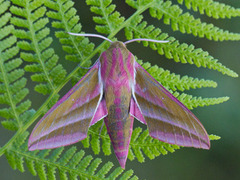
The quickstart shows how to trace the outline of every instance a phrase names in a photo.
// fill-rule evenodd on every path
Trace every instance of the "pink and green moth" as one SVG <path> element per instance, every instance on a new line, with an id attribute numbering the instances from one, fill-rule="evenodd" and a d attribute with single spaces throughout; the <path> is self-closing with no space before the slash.
<path id="1" fill-rule="evenodd" d="M 35 150 L 55 148 L 72 144 L 87 138 L 88 128 L 103 118 L 112 143 L 115 154 L 122 168 L 125 168 L 133 126 L 134 118 L 147 125 L 150 136 L 164 142 L 181 146 L 209 149 L 210 143 L 208 135 L 203 126 L 193 113 L 188 109 L 158 82 L 142 67 L 137 63 L 132 53 L 126 48 L 126 44 L 133 41 L 139 41 L 144 40 L 158 43 L 165 41 L 161 41 L 146 39 L 136 39 L 128 41 L 124 43 L 118 41 L 114 42 L 100 35 L 86 34 L 80 34 L 68 33 L 72 35 L 100 37 L 111 42 L 110 47 L 102 53 L 96 62 L 82 79 L 64 96 L 47 112 L 37 124 L 31 134 L 28 145 L 30 151 Z"/>

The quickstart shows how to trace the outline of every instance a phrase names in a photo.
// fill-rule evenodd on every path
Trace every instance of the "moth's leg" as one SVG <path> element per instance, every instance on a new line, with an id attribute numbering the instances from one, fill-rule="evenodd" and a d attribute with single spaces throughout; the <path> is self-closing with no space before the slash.
<path id="1" fill-rule="evenodd" d="M 102 131 L 104 125 L 104 121 L 102 119 L 102 124 L 100 129 L 99 132 L 99 137 L 101 135 L 101 131 Z"/>

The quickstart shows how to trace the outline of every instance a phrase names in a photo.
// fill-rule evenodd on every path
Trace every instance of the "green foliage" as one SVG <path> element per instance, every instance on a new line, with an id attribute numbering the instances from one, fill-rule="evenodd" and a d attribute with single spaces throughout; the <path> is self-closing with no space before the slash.
<path id="1" fill-rule="evenodd" d="M 56 179 L 56 172 L 58 171 L 61 179 L 78 179 L 76 178 L 85 179 L 107 179 L 112 180 L 117 178 L 122 179 L 129 179 L 138 180 L 137 176 L 133 175 L 133 171 L 131 170 L 125 171 L 119 167 L 112 170 L 113 163 L 109 162 L 103 165 L 101 165 L 102 160 L 99 158 L 94 158 L 90 155 L 86 156 L 84 150 L 78 151 L 74 146 L 64 151 L 64 147 L 59 148 L 54 150 L 49 150 L 35 151 L 31 152 L 27 150 L 27 144 L 23 142 L 25 142 L 28 137 L 28 133 L 26 131 L 23 135 L 19 136 L 13 145 L 11 149 L 6 151 L 6 156 L 10 165 L 13 169 L 17 169 L 22 172 L 25 172 L 24 163 L 25 162 L 28 169 L 32 174 L 34 176 L 38 175 L 40 179 Z"/>
<path id="2" fill-rule="evenodd" d="M 152 138 L 148 134 L 148 130 L 142 130 L 142 128 L 138 127 L 133 130 L 130 144 L 129 148 L 129 152 L 128 159 L 133 160 L 134 160 L 136 157 L 139 162 L 144 162 L 144 155 L 148 157 L 149 159 L 153 159 L 158 156 L 162 154 L 162 155 L 166 155 L 169 152 L 173 152 L 177 149 L 179 149 L 179 146 L 175 145 L 171 145 Z M 103 122 L 99 120 L 94 126 L 90 127 L 87 138 L 80 142 L 84 143 L 83 144 L 85 148 L 89 148 L 91 146 L 92 149 L 95 154 L 99 154 L 101 150 L 100 145 L 101 143 L 102 145 L 102 149 L 103 153 L 107 156 L 111 154 L 111 142 L 109 136 L 108 137 L 106 126 L 102 127 Z"/>
<path id="3" fill-rule="evenodd" d="M 167 155 L 168 153 L 172 153 L 176 151 L 174 150 L 180 149 L 180 146 L 168 144 L 160 141 L 149 136 L 148 131 L 149 130 L 142 130 L 142 128 L 138 127 L 133 130 L 129 148 L 128 160 L 134 160 L 135 158 L 140 162 L 144 162 L 145 160 L 145 156 L 152 160 L 161 155 Z M 109 136 L 108 137 L 106 126 L 102 126 L 103 121 L 98 121 L 94 126 L 90 127 L 87 138 L 82 141 L 81 141 L 85 148 L 89 148 L 91 145 L 92 151 L 93 149 L 94 154 L 99 154 L 101 150 L 100 145 L 101 143 L 102 145 L 102 149 L 103 153 L 107 156 L 111 154 L 111 142 Z M 210 140 L 219 140 L 220 138 L 219 136 L 213 135 L 209 135 Z"/>
<path id="4" fill-rule="evenodd" d="M 73 7 L 74 3 L 74 2 L 66 0 L 60 1 L 54 0 L 56 1 L 49 0 L 45 0 L 45 4 L 50 10 L 46 13 L 48 17 L 52 20 L 52 28 L 56 28 L 55 35 L 59 40 L 62 45 L 62 49 L 68 54 L 65 57 L 66 60 L 68 60 L 79 63 L 80 66 L 89 67 L 91 63 L 91 61 L 90 60 L 86 60 L 89 55 L 93 50 L 94 48 L 94 44 L 89 42 L 88 38 L 84 37 L 72 36 L 66 33 L 67 32 L 78 33 L 84 33 L 82 32 L 81 31 L 81 25 L 79 22 L 80 19 L 78 15 L 76 15 L 77 10 Z M 78 73 L 78 76 L 72 79 L 75 84 L 78 80 L 79 76 L 82 76 L 87 72 L 81 69 Z"/>
<path id="5" fill-rule="evenodd" d="M 152 67 L 150 63 L 142 63 L 144 62 L 138 60 L 138 63 L 143 67 L 157 80 L 166 88 L 170 91 L 176 91 L 177 89 L 181 91 L 192 89 L 200 88 L 205 87 L 216 87 L 217 83 L 213 81 L 195 78 L 186 76 L 180 77 L 180 75 L 176 75 L 173 73 L 169 74 L 171 73 L 167 70 L 162 69 L 164 68 L 160 68 L 156 65 Z M 173 95 L 179 99 L 182 103 L 190 109 L 197 108 L 195 107 L 202 106 L 200 107 L 218 104 L 222 103 L 228 100 L 230 98 L 228 97 L 209 98 L 195 97 L 191 96 L 193 95 L 188 95 L 184 93 L 182 93 L 174 92 Z"/>
<path id="6" fill-rule="evenodd" d="M 44 17 L 47 10 L 43 5 L 44 1 L 40 0 L 32 0 L 34 1 L 25 0 L 21 1 L 17 0 L 12 0 L 13 5 L 10 9 L 11 13 L 15 15 L 11 20 L 12 24 L 20 28 L 15 30 L 14 34 L 19 38 L 24 40 L 19 41 L 18 45 L 21 49 L 26 51 L 21 52 L 21 58 L 28 62 L 32 63 L 24 67 L 26 71 L 35 73 L 31 77 L 32 80 L 41 83 L 35 86 L 35 90 L 40 93 L 44 94 L 48 94 L 55 90 L 57 85 L 61 83 L 65 77 L 67 71 L 59 64 L 57 64 L 59 57 L 55 53 L 53 48 L 49 48 L 54 38 L 48 36 L 50 32 L 50 28 L 46 27 L 48 22 L 49 22 L 48 18 Z"/>
<path id="7" fill-rule="evenodd" d="M 184 3 L 188 9 L 192 9 L 191 8 L 195 11 L 199 11 L 201 15 L 202 14 L 205 14 L 210 17 L 217 18 L 215 19 L 222 18 L 228 18 L 240 16 L 240 10 L 239 8 L 237 9 L 228 5 L 222 3 L 216 2 L 215 2 L 212 0 L 178 0 L 179 3 L 182 4 Z"/>
<path id="8" fill-rule="evenodd" d="M 142 9 L 144 5 L 149 7 L 150 15 L 155 18 L 159 19 L 159 20 L 163 18 L 163 22 L 168 25 L 171 24 L 171 28 L 175 31 L 179 30 L 180 32 L 185 33 L 192 34 L 195 36 L 208 38 L 210 40 L 220 41 L 227 40 L 240 40 L 240 35 L 236 33 L 230 33 L 229 31 L 223 30 L 217 27 L 212 24 L 202 23 L 200 19 L 195 19 L 194 16 L 187 12 L 188 13 L 182 13 L 183 11 L 180 7 L 176 5 L 172 5 L 172 2 L 168 0 L 168 1 L 164 2 L 163 0 L 153 0 L 149 1 L 143 0 L 139 2 L 140 1 L 131 0 L 127 0 L 127 3 L 131 6 L 136 9 Z"/>
<path id="9" fill-rule="evenodd" d="M 119 24 L 123 23 L 125 19 L 124 17 L 121 17 L 120 13 L 116 11 L 115 12 L 116 5 L 110 3 L 113 1 L 109 0 L 104 0 L 106 1 L 98 0 L 87 0 L 86 3 L 91 6 L 90 10 L 98 16 L 94 16 L 93 18 L 94 22 L 101 25 L 96 25 L 96 29 L 99 33 L 108 34 L 112 33 L 113 32 L 118 28 Z"/>
<path id="10" fill-rule="evenodd" d="M 158 81 L 166 88 L 170 90 L 170 89 L 174 91 L 179 90 L 181 91 L 188 90 L 191 88 L 193 89 L 205 87 L 214 87 L 214 89 L 217 85 L 218 84 L 214 81 L 210 80 L 206 80 L 202 79 L 200 80 L 197 78 L 190 77 L 186 76 L 181 77 L 180 75 L 176 75 L 175 73 L 170 73 L 170 71 L 169 70 L 165 70 L 162 68 L 160 68 L 156 65 L 153 66 L 149 63 L 144 63 L 140 60 L 137 60 L 138 63 L 143 67 Z"/>
<path id="11" fill-rule="evenodd" d="M 179 149 L 179 146 L 175 145 L 168 144 L 152 138 L 152 137 L 149 136 L 148 131 L 149 130 L 146 130 L 142 132 L 142 129 L 138 127 L 134 129 L 131 140 L 130 145 L 128 158 L 131 160 L 135 159 L 136 157 L 139 162 L 144 162 L 145 158 L 144 159 L 143 152 L 149 159 L 153 159 L 161 155 L 167 155 L 169 151 L 170 152 L 172 153 L 176 151 L 175 150 Z"/>
<path id="12" fill-rule="evenodd" d="M 211 56 L 210 56 L 208 52 L 204 51 L 200 48 L 196 49 L 195 50 L 194 45 L 188 45 L 185 43 L 181 44 L 176 40 L 172 37 L 168 37 L 168 33 L 161 33 L 161 30 L 158 28 L 156 28 L 152 25 L 148 26 L 146 21 L 141 22 L 141 21 L 143 17 L 142 16 L 138 16 L 134 21 L 132 21 L 130 26 L 126 27 L 125 31 L 127 39 L 139 38 L 143 38 L 163 40 L 169 40 L 170 42 L 168 43 L 158 44 L 150 42 L 143 42 L 144 45 L 147 46 L 149 45 L 153 50 L 157 50 L 159 54 L 163 55 L 163 54 L 169 59 L 173 59 L 177 62 L 193 64 L 197 66 L 198 67 L 208 67 L 209 69 L 213 69 L 233 77 L 237 77 L 239 75 L 233 71 L 223 65 Z"/>
<path id="13" fill-rule="evenodd" d="M 228 100 L 230 98 L 228 97 L 209 98 L 195 97 L 194 97 L 191 95 L 189 95 L 184 93 L 180 94 L 177 92 L 173 93 L 173 95 L 179 99 L 187 108 L 192 109 L 197 107 L 200 106 L 202 107 L 205 106 L 213 105 L 222 103 Z"/>
<path id="14" fill-rule="evenodd" d="M 28 80 L 24 77 L 24 70 L 20 67 L 23 61 L 19 58 L 16 58 L 16 56 L 19 52 L 19 48 L 15 45 L 17 41 L 16 37 L 11 34 L 14 29 L 13 25 L 8 25 L 11 15 L 9 12 L 5 13 L 10 6 L 10 2 L 7 1 L 3 2 L 3 0 L 0 4 L 1 8 L 0 15 L 0 72 L 0 102 L 3 106 L 0 110 L 0 116 L 4 118 L 5 120 L 1 122 L 4 127 L 10 130 L 16 130 L 22 126 L 34 114 L 34 110 L 29 110 L 31 104 L 31 100 L 24 100 L 27 95 L 30 91 L 25 87 Z"/>
<path id="15" fill-rule="evenodd" d="M 65 32 L 81 33 L 81 26 L 79 23 L 79 19 L 80 19 L 78 15 L 76 15 L 77 10 L 73 7 L 74 3 L 71 1 L 57 1 L 47 0 L 45 3 L 46 6 L 51 9 L 51 10 L 47 12 L 47 16 L 52 19 L 53 19 L 52 26 L 58 30 L 54 32 L 56 36 L 60 41 L 63 46 L 63 50 L 67 52 L 66 59 L 72 61 L 80 63 L 80 62 L 84 61 L 86 64 L 85 60 L 90 53 L 94 48 L 94 44 L 89 42 L 88 38 L 73 36 L 70 35 Z M 90 65 L 89 62 L 88 65 Z"/>
<path id="16" fill-rule="evenodd" d="M 101 165 L 102 160 L 85 154 L 83 150 L 79 151 L 74 147 L 66 148 L 61 147 L 54 150 L 27 151 L 28 128 L 57 101 L 59 92 L 69 80 L 77 80 L 87 72 L 79 66 L 90 67 L 91 59 L 109 46 L 109 42 L 105 42 L 95 47 L 88 38 L 71 36 L 65 32 L 83 33 L 81 22 L 72 0 L 11 0 L 0 0 L 0 101 L 1 105 L 0 116 L 5 119 L 1 122 L 4 128 L 12 130 L 17 130 L 15 134 L 0 150 L 0 156 L 5 154 L 11 167 L 22 172 L 25 170 L 24 163 L 34 176 L 38 175 L 40 179 L 56 179 L 56 171 L 62 179 L 137 179 L 132 170 L 124 171 L 120 168 L 112 169 L 113 164 L 108 162 Z M 203 23 L 188 12 L 184 13 L 178 5 L 173 5 L 170 0 L 126 0 L 127 4 L 137 11 L 126 19 L 120 14 L 121 8 L 116 7 L 111 0 L 85 0 L 94 16 L 93 21 L 96 25 L 96 32 L 108 35 L 108 38 L 113 39 L 120 31 L 124 30 L 127 39 L 140 38 L 145 38 L 163 40 L 169 40 L 169 43 L 159 44 L 148 42 L 143 42 L 143 46 L 149 46 L 153 50 L 176 62 L 192 64 L 199 67 L 212 69 L 232 77 L 238 77 L 236 73 L 223 65 L 201 48 L 196 48 L 191 44 L 181 43 L 157 27 L 142 20 L 144 11 L 149 11 L 151 16 L 170 26 L 175 31 L 191 34 L 200 38 L 206 37 L 211 40 L 219 41 L 226 40 L 240 40 L 240 35 L 223 30 L 211 24 Z M 190 109 L 200 106 L 208 106 L 228 101 L 228 97 L 205 98 L 188 95 L 185 91 L 191 89 L 210 87 L 217 88 L 217 82 L 210 80 L 200 79 L 188 76 L 181 76 L 149 63 L 138 60 L 141 65 L 158 81 Z M 152 159 L 173 152 L 181 147 L 161 142 L 148 136 L 148 131 L 138 127 L 133 130 L 129 151 L 128 159 L 144 162 L 145 157 Z M 180 4 L 185 3 L 186 7 L 215 18 L 222 18 L 239 16 L 239 10 L 229 6 L 209 0 L 178 0 Z M 96 155 L 102 153 L 107 156 L 111 154 L 111 142 L 105 126 L 102 128 L 102 120 L 89 129 L 87 138 L 81 142 L 85 148 L 91 148 Z M 32 73 L 30 80 L 36 82 L 35 91 L 49 96 L 37 111 L 31 110 L 31 101 L 26 99 L 29 91 L 26 85 L 28 76 L 25 75 L 25 71 Z M 59 57 L 51 42 L 58 39 L 66 55 L 60 59 L 61 61 L 68 60 L 76 63 L 76 68 L 66 76 L 66 69 L 59 63 Z M 210 140 L 216 140 L 221 138 L 215 135 L 210 135 Z M 80 12 L 82 7 L 78 7 Z M 54 32 L 56 37 L 53 37 Z"/>
<path id="17" fill-rule="evenodd" d="M 221 137 L 216 135 L 211 135 L 213 134 L 209 135 L 209 139 L 212 140 L 217 140 L 221 139 Z"/>

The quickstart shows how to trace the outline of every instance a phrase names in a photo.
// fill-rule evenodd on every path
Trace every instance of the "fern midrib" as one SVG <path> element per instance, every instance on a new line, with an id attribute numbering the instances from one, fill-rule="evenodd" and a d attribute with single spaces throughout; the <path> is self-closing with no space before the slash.
<path id="1" fill-rule="evenodd" d="M 60 91 L 65 84 L 78 72 L 81 67 L 78 66 L 66 77 L 60 85 L 53 90 L 51 94 L 38 110 L 32 117 L 22 128 L 18 130 L 12 138 L 1 148 L 0 149 L 0 157 L 3 155 L 6 150 L 7 149 L 8 149 L 17 137 L 23 133 L 34 123 L 37 118 L 41 115 L 45 108 L 56 94 Z M 119 26 L 116 29 L 116 30 L 111 33 L 110 34 L 108 37 L 110 39 L 116 35 L 119 31 L 127 26 L 132 20 L 136 16 L 137 16 L 146 10 L 151 6 L 150 2 L 149 4 L 141 8 L 140 8 L 131 16 Z M 89 60 L 97 54 L 104 46 L 104 45 L 108 42 L 104 41 L 99 46 L 95 48 L 91 54 L 88 57 L 87 56 L 85 61 L 87 61 Z"/>
<path id="2" fill-rule="evenodd" d="M 95 176 L 93 176 L 83 172 L 80 170 L 75 170 L 70 168 L 66 166 L 63 166 L 57 163 L 57 162 L 55 163 L 52 161 L 45 159 L 38 158 L 38 156 L 30 156 L 29 154 L 18 151 L 14 149 L 10 149 L 7 151 L 10 151 L 25 157 L 29 159 L 31 159 L 37 162 L 43 162 L 40 164 L 49 165 L 51 166 L 49 167 L 56 167 L 62 170 L 64 170 L 68 172 L 73 172 L 77 174 L 81 174 L 81 176 L 94 179 L 101 180 L 103 179 Z"/>
<path id="3" fill-rule="evenodd" d="M 129 27 L 130 27 L 136 32 L 139 34 L 140 34 L 144 35 L 142 36 L 148 38 L 152 39 L 151 38 L 149 35 L 150 34 L 143 34 L 143 32 L 138 30 L 135 26 L 130 25 Z M 172 49 L 171 44 L 167 45 L 169 44 L 159 44 L 159 46 L 163 46 L 164 49 L 164 46 Z M 179 52 L 178 50 L 178 54 L 180 54 L 179 56 L 183 54 L 184 58 L 186 55 L 186 51 L 185 49 L 183 50 L 180 48 L 181 51 L 185 51 L 185 55 L 184 52 Z M 187 63 L 191 65 L 195 65 L 196 67 L 196 64 L 195 63 L 191 63 L 187 61 Z M 195 60 L 194 56 L 191 56 L 193 60 L 194 62 Z M 177 45 L 179 46 L 175 47 L 176 50 L 180 45 Z M 195 55 L 194 51 L 193 53 L 192 51 L 191 54 Z M 217 69 L 216 70 L 219 72 L 222 72 Z M 173 42 L 176 40 L 170 42 L 172 42 L 173 45 Z M 209 68 L 208 65 L 207 67 Z M 173 57 L 172 59 L 174 59 Z"/>
<path id="4" fill-rule="evenodd" d="M 108 17 L 110 16 L 106 15 L 103 4 L 102 2 L 104 1 L 100 1 L 100 6 L 103 13 L 103 16 L 107 22 L 108 26 L 109 26 L 110 32 L 112 32 L 112 28 L 111 23 L 109 23 Z M 107 7 L 106 6 L 106 8 L 107 8 Z"/>
<path id="5" fill-rule="evenodd" d="M 206 11 L 205 12 L 210 9 L 211 13 L 213 14 L 214 13 L 218 13 L 216 14 L 220 17 L 218 18 L 223 18 L 223 19 L 227 16 L 226 13 L 227 14 L 225 10 L 226 10 L 225 7 L 227 7 L 229 6 L 223 3 L 212 1 L 213 0 L 208 1 L 208 6 L 204 7 L 206 0 L 197 0 L 199 1 L 194 0 L 190 0 L 190 2 L 194 1 L 194 3 L 195 3 L 197 7 L 197 11 L 200 12 L 199 9 L 199 7 L 204 8 L 202 9 Z M 230 14 L 232 15 L 229 15 L 233 17 L 240 16 L 240 9 L 231 9 L 234 7 L 232 7 L 229 9 L 228 10 L 234 11 L 232 12 L 239 14 L 237 15 Z M 215 8 L 215 4 L 218 4 L 217 9 L 219 11 L 211 11 L 213 9 L 211 8 Z M 221 6 L 222 6 L 223 4 L 224 8 L 218 8 Z M 216 18 L 213 16 L 214 15 L 210 16 L 208 17 L 211 17 Z M 191 4 L 190 8 L 193 9 Z M 225 16 L 223 17 L 219 16 L 221 15 Z M 177 2 L 180 4 L 182 3 Z M 206 13 L 203 14 L 206 14 L 208 16 Z M 183 0 L 185 1 L 187 0 Z M 223 12 L 224 14 L 222 14 Z"/>
<path id="6" fill-rule="evenodd" d="M 9 83 L 6 72 L 5 71 L 3 63 L 3 60 L 0 59 L 0 66 L 3 77 L 4 84 L 6 89 L 7 94 L 10 104 L 10 105 L 12 109 L 19 128 L 21 127 L 20 120 L 16 110 L 16 106 L 13 102 L 12 95 L 10 92 Z"/>
<path id="7" fill-rule="evenodd" d="M 42 59 L 40 55 L 42 53 L 39 51 L 39 47 L 36 39 L 35 33 L 36 33 L 33 27 L 33 23 L 30 19 L 31 15 L 31 12 L 29 8 L 29 0 L 26 4 L 27 18 L 27 20 L 29 24 L 29 30 L 31 35 L 34 48 L 35 48 L 38 59 L 39 62 L 42 67 L 44 73 L 46 78 L 47 78 L 48 83 L 49 83 L 52 90 L 53 92 L 55 89 L 55 88 L 47 72 L 46 68 Z"/>
<path id="8" fill-rule="evenodd" d="M 59 6 L 59 12 L 61 15 L 61 19 L 63 23 L 65 28 L 67 31 L 68 32 L 70 32 L 71 31 L 68 26 L 67 22 L 65 20 L 64 14 L 62 10 L 63 4 L 61 3 L 58 2 L 60 1 L 56 1 L 56 2 Z M 83 65 L 86 61 L 83 60 L 84 55 L 83 57 L 83 55 L 79 50 L 78 46 L 75 41 L 73 36 L 71 35 L 69 36 L 72 42 L 75 49 L 76 51 L 77 49 L 77 52 L 82 60 L 81 64 L 79 65 Z"/>
<path id="9" fill-rule="evenodd" d="M 120 30 L 130 25 L 130 23 L 134 17 L 139 15 L 149 8 L 150 6 L 151 8 L 151 3 L 149 3 L 149 4 L 141 8 L 137 9 L 137 11 L 131 16 L 126 20 L 111 33 L 110 34 L 108 37 L 110 39 L 114 37 Z"/>
<path id="10" fill-rule="evenodd" d="M 161 11 L 162 11 L 163 14 L 167 14 L 168 16 L 168 18 L 169 16 L 172 22 L 174 18 L 175 23 L 176 21 L 178 25 L 179 24 L 180 18 L 177 18 L 184 15 L 182 13 L 177 17 L 173 16 L 171 16 L 173 15 L 169 13 L 163 9 L 159 6 L 152 6 L 152 8 L 156 8 Z M 190 25 L 184 22 L 186 21 L 181 21 L 180 23 L 184 25 L 184 27 L 188 26 Z M 218 28 L 219 30 L 221 29 L 215 26 L 211 28 L 210 31 L 214 28 Z M 198 20 L 194 18 L 195 19 L 190 22 L 192 23 L 194 21 Z M 206 31 L 204 31 L 204 35 L 206 38 Z M 224 30 L 223 30 L 222 29 L 223 33 L 227 32 Z M 192 33 L 192 28 L 190 28 L 190 29 Z M 155 1 L 157 0 L 153 1 L 157 3 L 156 4 L 158 3 Z M 239 39 L 234 39 L 236 40 L 240 39 L 238 38 Z M 155 3 L 151 3 L 154 4 L 155 4 Z M 164 1 L 163 3 L 165 3 Z M 184 14 L 186 14 L 185 12 Z M 206 29 L 205 27 L 204 29 Z M 199 32 L 198 30 L 197 32 Z M 187 34 L 189 34 L 188 32 Z M 238 33 L 237 35 L 239 35 Z"/>

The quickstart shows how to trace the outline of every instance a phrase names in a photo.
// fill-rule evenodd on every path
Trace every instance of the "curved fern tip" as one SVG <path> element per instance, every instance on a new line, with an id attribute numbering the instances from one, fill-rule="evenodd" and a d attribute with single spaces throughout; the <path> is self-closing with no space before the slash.
<path id="1" fill-rule="evenodd" d="M 221 139 L 221 137 L 216 135 L 211 134 L 210 136 L 209 134 L 209 139 L 212 140 L 217 140 Z"/>

